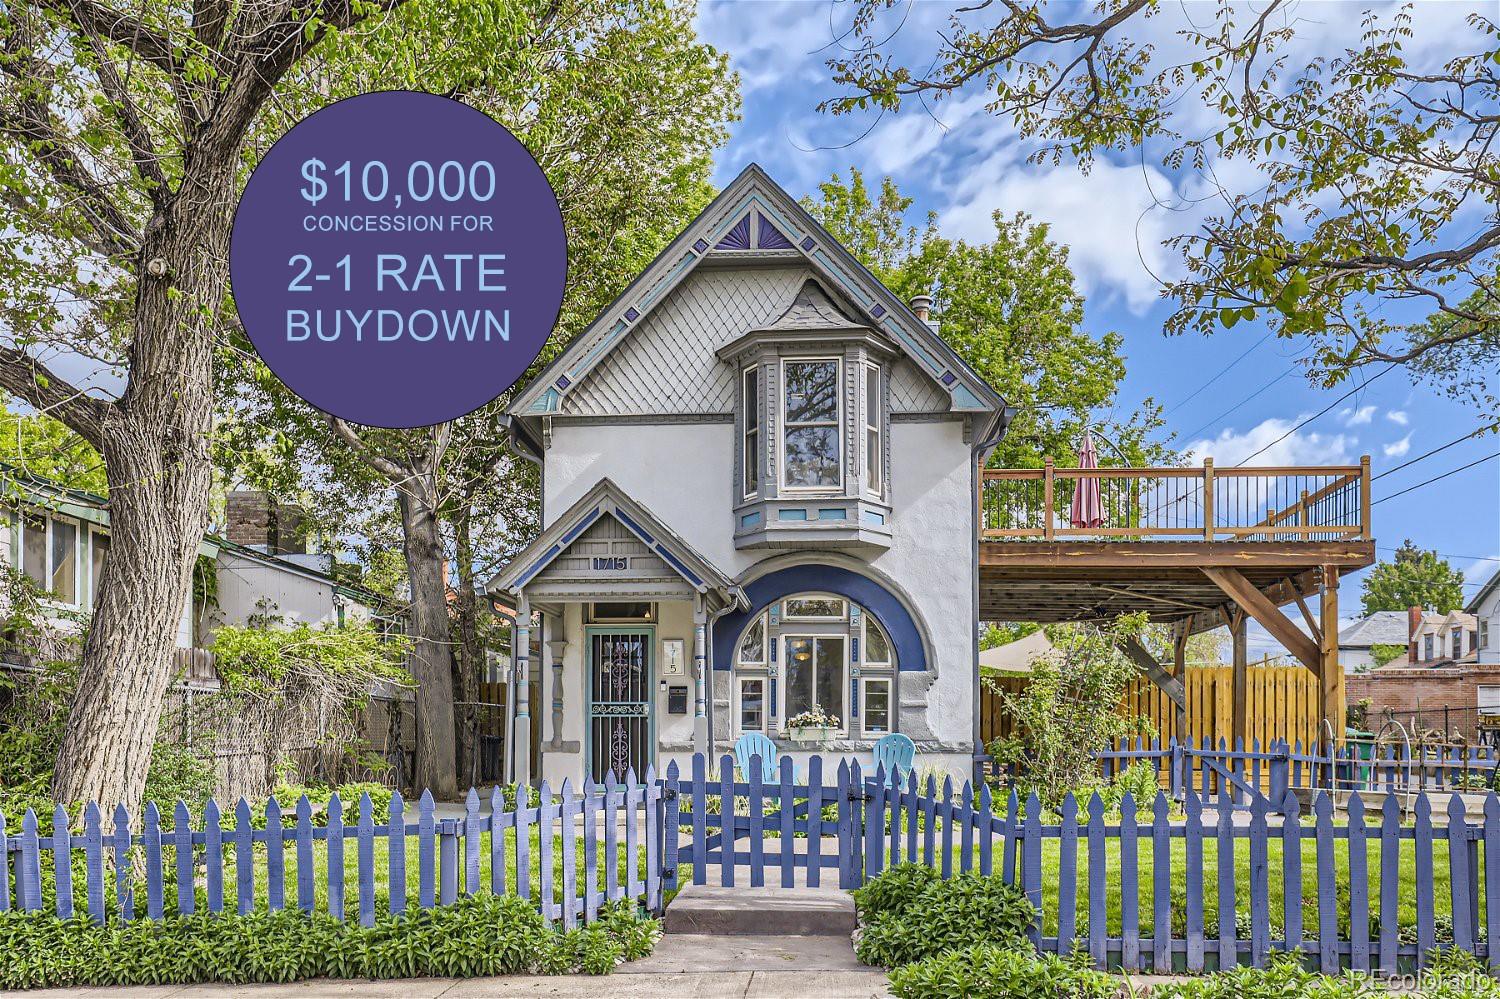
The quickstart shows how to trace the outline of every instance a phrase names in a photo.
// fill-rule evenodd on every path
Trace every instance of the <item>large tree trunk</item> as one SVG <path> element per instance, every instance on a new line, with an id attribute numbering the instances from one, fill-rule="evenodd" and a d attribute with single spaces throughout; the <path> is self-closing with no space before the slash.
<path id="1" fill-rule="evenodd" d="M 173 663 L 177 632 L 190 594 L 192 567 L 207 524 L 211 476 L 212 359 L 214 323 L 224 295 L 233 200 L 233 156 L 216 172 L 201 170 L 183 185 L 172 203 L 146 231 L 140 260 L 165 263 L 165 274 L 155 278 L 142 269 L 135 306 L 128 390 L 103 420 L 100 445 L 108 476 L 111 546 L 81 660 L 77 691 L 64 730 L 53 779 L 53 796 L 64 802 L 98 801 L 106 808 L 120 802 L 135 812 L 141 800 Z"/>
<path id="2" fill-rule="evenodd" d="M 457 590 L 455 605 L 458 640 L 458 654 L 455 658 L 459 771 L 464 780 L 472 785 L 478 783 L 477 707 L 479 678 L 485 666 L 485 649 L 479 635 L 479 603 L 475 587 L 471 525 L 472 508 L 461 500 L 451 519 L 455 535 L 455 563 Z"/>
<path id="3" fill-rule="evenodd" d="M 417 791 L 426 789 L 443 801 L 457 798 L 451 642 L 451 628 L 443 569 L 443 551 L 438 521 L 432 508 L 406 490 L 397 490 L 411 593 L 410 620 L 412 642 L 411 671 L 417 684 L 415 695 L 417 738 L 414 781 Z"/>

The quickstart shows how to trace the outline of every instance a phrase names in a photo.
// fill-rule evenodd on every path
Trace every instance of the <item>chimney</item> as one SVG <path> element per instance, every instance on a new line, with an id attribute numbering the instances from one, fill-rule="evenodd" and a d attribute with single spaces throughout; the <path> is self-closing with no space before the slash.
<path id="1" fill-rule="evenodd" d="M 1419 654 L 1417 638 L 1417 634 L 1423 622 L 1424 616 L 1423 608 L 1419 606 L 1412 606 L 1408 608 L 1409 663 L 1416 664 L 1419 660 Z"/>
<path id="2" fill-rule="evenodd" d="M 909 300 L 909 306 L 919 319 L 926 323 L 930 322 L 929 317 L 932 304 L 932 296 L 923 294 L 914 296 Z"/>
<path id="3" fill-rule="evenodd" d="M 226 534 L 230 541 L 274 555 L 306 552 L 304 513 L 298 505 L 278 503 L 269 493 L 258 490 L 231 490 L 226 497 Z"/>

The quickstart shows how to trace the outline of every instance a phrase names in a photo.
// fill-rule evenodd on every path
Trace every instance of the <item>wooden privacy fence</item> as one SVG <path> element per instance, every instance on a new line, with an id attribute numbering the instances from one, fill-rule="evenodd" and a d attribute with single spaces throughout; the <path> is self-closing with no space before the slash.
<path id="1" fill-rule="evenodd" d="M 58 918 L 72 918 L 77 906 L 95 921 L 136 919 L 143 894 L 146 919 L 161 920 L 170 910 L 187 915 L 202 906 L 209 913 L 294 908 L 373 925 L 379 898 L 395 913 L 453 903 L 461 895 L 483 890 L 533 899 L 544 918 L 570 927 L 595 917 L 604 902 L 633 898 L 653 910 L 661 909 L 660 840 L 661 785 L 649 769 L 642 784 L 631 771 L 624 782 L 587 783 L 579 793 L 566 781 L 556 797 L 544 780 L 538 806 L 507 808 L 498 788 L 490 797 L 490 813 L 482 814 L 479 794 L 470 790 L 462 817 L 438 818 L 430 792 L 420 798 L 415 821 L 409 821 L 400 794 L 393 795 L 388 813 L 377 815 L 367 794 L 361 798 L 355 823 L 347 823 L 337 794 L 329 801 L 325 824 L 317 824 L 305 796 L 287 816 L 274 798 L 267 802 L 263 824 L 242 798 L 227 829 L 215 801 L 206 803 L 200 828 L 194 828 L 188 807 L 179 801 L 168 829 L 154 802 L 147 805 L 137 828 L 123 806 L 115 810 L 108 828 L 97 804 L 85 807 L 81 833 L 71 835 L 63 808 L 55 810 L 52 835 L 39 835 L 37 815 L 28 809 L 17 834 L 0 823 L 0 910 L 42 911 L 45 881 L 54 887 L 53 907 Z M 75 883 L 75 857 L 83 858 L 81 883 Z"/>
<path id="2" fill-rule="evenodd" d="M 1311 745 L 1327 735 L 1319 731 L 1320 707 L 1318 680 L 1312 672 L 1303 667 L 1262 664 L 1246 668 L 1246 742 L 1257 741 L 1264 747 L 1278 741 Z M 1185 671 L 1184 684 L 1189 740 L 1195 743 L 1235 739 L 1232 726 L 1233 688 L 1232 667 L 1190 667 Z M 1022 674 L 988 677 L 980 692 L 981 739 L 986 745 L 996 738 L 1007 738 L 1015 733 L 1016 720 L 1005 710 L 1001 692 L 1016 696 L 1024 690 L 1030 679 Z M 1129 717 L 1144 717 L 1162 739 L 1176 735 L 1176 706 L 1159 687 L 1143 677 L 1129 684 L 1118 710 Z"/>

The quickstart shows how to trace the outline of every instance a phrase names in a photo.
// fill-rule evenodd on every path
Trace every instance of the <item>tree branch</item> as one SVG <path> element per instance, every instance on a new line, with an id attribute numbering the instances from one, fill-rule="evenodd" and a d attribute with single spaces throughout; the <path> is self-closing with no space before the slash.
<path id="1" fill-rule="evenodd" d="M 0 387 L 25 401 L 37 409 L 60 420 L 97 450 L 103 450 L 103 425 L 114 404 L 91 397 L 54 373 L 46 365 L 20 349 L 0 344 Z"/>

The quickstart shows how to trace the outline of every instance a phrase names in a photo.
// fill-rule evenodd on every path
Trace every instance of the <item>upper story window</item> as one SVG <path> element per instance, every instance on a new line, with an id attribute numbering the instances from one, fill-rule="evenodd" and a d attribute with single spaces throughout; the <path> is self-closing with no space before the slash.
<path id="1" fill-rule="evenodd" d="M 1487 619 L 1481 618 L 1478 623 L 1478 629 L 1476 641 L 1476 648 L 1485 649 L 1489 649 L 1489 623 Z"/>
<path id="2" fill-rule="evenodd" d="M 882 420 L 880 383 L 881 371 L 878 365 L 866 364 L 865 369 L 865 392 L 864 423 L 866 486 L 868 491 L 878 495 L 883 491 L 883 451 L 881 439 Z"/>
<path id="3" fill-rule="evenodd" d="M 782 449 L 783 485 L 790 489 L 827 489 L 841 487 L 840 436 L 841 409 L 839 388 L 842 362 L 837 358 L 784 360 L 782 369 L 783 389 L 783 418 Z"/>
<path id="4" fill-rule="evenodd" d="M 761 462 L 760 443 L 761 439 L 758 383 L 759 377 L 757 368 L 751 367 L 743 371 L 743 403 L 744 421 L 743 458 L 744 462 L 742 492 L 745 497 L 756 495 L 759 491 Z"/>
<path id="5" fill-rule="evenodd" d="M 1461 657 L 1463 653 L 1463 632 L 1461 628 L 1454 628 L 1452 631 L 1452 656 L 1455 658 Z"/>
<path id="6" fill-rule="evenodd" d="M 1431 660 L 1435 658 L 1434 653 L 1434 636 L 1431 634 L 1427 634 L 1424 640 L 1424 660 Z"/>

